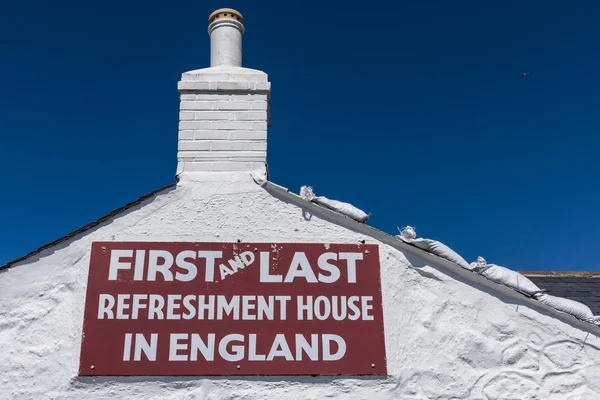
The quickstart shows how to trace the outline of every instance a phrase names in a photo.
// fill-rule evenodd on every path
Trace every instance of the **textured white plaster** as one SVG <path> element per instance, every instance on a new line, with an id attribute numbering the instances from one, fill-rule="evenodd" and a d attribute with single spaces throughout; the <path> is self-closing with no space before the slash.
<path id="1" fill-rule="evenodd" d="M 555 400 L 600 399 L 600 340 L 596 337 L 597 329 L 551 311 L 546 307 L 478 276 L 468 271 L 452 271 L 416 250 L 406 250 L 406 244 L 394 246 L 380 242 L 356 229 L 350 229 L 331 223 L 327 213 L 316 213 L 316 205 L 301 207 L 285 202 L 254 182 L 249 173 L 211 173 L 183 174 L 176 188 L 169 189 L 105 223 L 0 273 L 0 399 L 271 399 L 466 399 L 483 400 L 534 399 Z M 388 377 L 214 377 L 118 377 L 80 378 L 77 374 L 91 241 L 216 241 L 231 242 L 238 241 L 263 242 L 376 243 L 380 251 Z"/>

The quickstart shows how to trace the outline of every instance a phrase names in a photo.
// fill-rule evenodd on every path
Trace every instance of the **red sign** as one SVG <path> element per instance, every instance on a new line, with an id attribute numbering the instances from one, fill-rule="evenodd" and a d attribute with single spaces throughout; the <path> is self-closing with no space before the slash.
<path id="1" fill-rule="evenodd" d="M 378 245 L 325 244 L 94 242 L 92 248 L 85 309 L 79 375 L 316 375 L 320 374 L 367 375 L 387 374 L 385 353 Z"/>

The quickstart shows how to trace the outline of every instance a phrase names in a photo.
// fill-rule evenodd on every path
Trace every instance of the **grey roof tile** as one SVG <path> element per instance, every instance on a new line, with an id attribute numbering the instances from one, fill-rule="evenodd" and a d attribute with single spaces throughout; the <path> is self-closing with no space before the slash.
<path id="1" fill-rule="evenodd" d="M 596 273 L 572 273 L 532 271 L 526 271 L 522 273 L 548 294 L 566 298 L 586 304 L 590 308 L 594 315 L 600 315 L 600 274 Z"/>

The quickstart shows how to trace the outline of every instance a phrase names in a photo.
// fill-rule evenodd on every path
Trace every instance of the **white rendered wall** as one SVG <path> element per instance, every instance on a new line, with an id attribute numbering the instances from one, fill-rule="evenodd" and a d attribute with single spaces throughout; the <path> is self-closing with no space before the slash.
<path id="1" fill-rule="evenodd" d="M 389 377 L 260 377 L 250 378 L 136 377 L 130 378 L 114 377 L 80 378 L 77 374 L 91 241 L 202 241 L 295 242 L 378 243 L 372 238 L 304 213 L 300 207 L 280 201 L 259 186 L 246 173 L 212 173 L 199 175 L 203 182 L 193 182 L 184 174 L 176 189 L 168 190 L 112 221 L 0 273 L 0 399 L 305 399 L 380 399 L 583 400 L 600 399 L 600 340 L 589 330 L 521 297 L 508 295 L 493 284 L 472 283 L 459 274 L 448 273 L 437 265 L 427 265 L 426 259 L 379 242 Z"/>

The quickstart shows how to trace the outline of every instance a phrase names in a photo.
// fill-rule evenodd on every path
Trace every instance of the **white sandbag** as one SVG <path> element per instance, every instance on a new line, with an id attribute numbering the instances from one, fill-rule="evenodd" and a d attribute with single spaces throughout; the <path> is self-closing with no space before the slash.
<path id="1" fill-rule="evenodd" d="M 476 271 L 485 270 L 483 269 L 487 268 L 487 263 L 485 259 L 483 257 L 479 256 L 478 257 L 476 262 L 474 262 L 470 263 L 470 268 L 471 266 L 472 270 Z"/>
<path id="2" fill-rule="evenodd" d="M 408 240 L 412 240 L 416 239 L 416 229 L 410 226 L 407 226 L 401 230 L 399 236 L 403 239 Z"/>
<path id="3" fill-rule="evenodd" d="M 534 297 L 539 301 L 559 311 L 561 311 L 574 316 L 579 319 L 596 324 L 597 322 L 590 308 L 584 304 L 576 301 L 543 293 L 539 293 Z"/>
<path id="4" fill-rule="evenodd" d="M 268 176 L 266 168 L 260 168 L 262 169 L 254 170 L 250 171 L 251 176 L 255 182 L 256 183 L 261 186 L 263 186 L 267 183 L 268 179 Z"/>
<path id="5" fill-rule="evenodd" d="M 315 196 L 313 190 L 314 189 L 310 186 L 302 186 L 300 190 L 300 195 L 303 199 L 307 201 L 311 201 Z"/>
<path id="6" fill-rule="evenodd" d="M 457 253 L 441 242 L 429 239 L 420 238 L 416 238 L 416 232 L 414 228 L 410 226 L 407 226 L 401 231 L 400 238 L 404 241 L 447 260 L 459 265 L 464 268 L 470 270 L 472 269 L 468 263 Z"/>
<path id="7" fill-rule="evenodd" d="M 527 295 L 532 296 L 543 291 L 538 287 L 528 278 L 517 272 L 504 267 L 493 264 L 488 264 L 482 257 L 478 257 L 477 265 L 475 271 L 493 281 L 504 285 Z"/>
<path id="8" fill-rule="evenodd" d="M 300 192 L 300 196 L 306 200 L 311 201 L 347 216 L 359 222 L 365 222 L 368 218 L 368 214 L 354 206 L 348 203 L 330 199 L 323 196 L 315 196 L 311 186 L 302 186 Z"/>
<path id="9" fill-rule="evenodd" d="M 343 202 L 329 199 L 323 196 L 317 196 L 312 200 L 313 202 L 324 206 L 338 212 L 351 218 L 359 222 L 365 222 L 368 218 L 368 214 L 354 206 L 348 203 Z"/>

